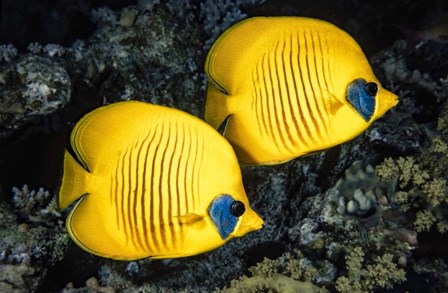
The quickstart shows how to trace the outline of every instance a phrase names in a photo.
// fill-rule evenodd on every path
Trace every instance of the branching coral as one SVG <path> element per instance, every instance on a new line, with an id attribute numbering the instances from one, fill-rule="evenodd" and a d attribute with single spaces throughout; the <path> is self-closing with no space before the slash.
<path id="1" fill-rule="evenodd" d="M 328 292 L 314 285 L 310 282 L 301 282 L 277 273 L 267 277 L 259 275 L 255 275 L 251 277 L 243 277 L 236 281 L 232 282 L 231 288 L 227 288 L 216 292 L 229 293 L 234 293 L 245 292 L 249 293 L 262 292 L 280 292 L 284 293 L 303 292 L 311 293 L 324 292 Z"/>
<path id="2" fill-rule="evenodd" d="M 366 287 L 370 290 L 377 288 L 383 288 L 390 289 L 393 287 L 393 283 L 399 283 L 406 280 L 405 273 L 404 269 L 399 269 L 396 263 L 393 262 L 393 256 L 387 253 L 381 256 L 377 256 L 375 259 L 375 263 L 370 265 L 370 264 L 363 270 L 362 275 L 367 279 L 364 283 Z"/>
<path id="3" fill-rule="evenodd" d="M 26 184 L 20 189 L 14 186 L 12 190 L 13 194 L 13 204 L 19 215 L 33 223 L 46 223 L 46 225 L 52 225 L 53 223 L 62 224 L 60 220 L 61 215 L 58 210 L 55 197 L 42 188 L 35 190 L 30 190 Z"/>
<path id="4" fill-rule="evenodd" d="M 64 232 L 60 214 L 57 210 L 54 198 L 52 194 L 42 188 L 35 190 L 30 189 L 25 184 L 21 189 L 13 187 L 13 207 L 14 215 L 5 207 L 0 208 L 0 241 L 0 248 L 2 256 L 0 260 L 7 263 L 44 264 L 47 262 L 51 263 L 59 259 L 64 253 L 68 243 L 68 235 Z"/>
<path id="5" fill-rule="evenodd" d="M 249 269 L 252 275 L 251 277 L 245 276 L 231 282 L 230 288 L 225 288 L 221 290 L 216 290 L 215 293 L 258 292 L 262 291 L 273 292 L 327 292 L 327 290 L 314 285 L 310 280 L 312 276 L 316 275 L 317 271 L 313 266 L 306 266 L 303 264 L 304 258 L 300 259 L 294 258 L 291 255 L 287 254 L 276 260 L 273 260 L 266 258 L 261 262 Z M 298 281 L 299 278 L 305 278 L 305 281 Z M 300 252 L 297 252 L 297 256 L 301 256 Z M 286 276 L 291 274 L 291 277 Z"/>
<path id="6" fill-rule="evenodd" d="M 396 159 L 390 158 L 385 159 L 382 164 L 377 166 L 376 172 L 382 181 L 387 181 L 396 183 L 396 191 L 392 199 L 395 203 L 399 204 L 403 211 L 413 210 L 415 215 L 414 218 L 414 227 L 418 232 L 427 231 L 435 224 L 437 229 L 440 233 L 444 233 L 448 229 L 446 224 L 448 220 L 445 216 L 448 206 L 448 186 L 447 181 L 448 175 L 446 167 L 448 164 L 448 143 L 445 135 L 442 134 L 445 130 L 447 118 L 441 118 L 438 120 L 437 131 L 433 134 L 432 145 L 426 152 L 414 156 L 400 157 Z"/>
<path id="7" fill-rule="evenodd" d="M 365 265 L 364 253 L 360 247 L 354 247 L 352 251 L 346 256 L 346 265 L 348 273 L 348 276 L 341 276 L 336 281 L 336 288 L 340 293 L 350 292 L 357 293 L 369 291 L 380 288 L 391 289 L 394 283 L 399 283 L 406 280 L 405 271 L 398 268 L 396 263 L 393 262 L 393 255 L 388 253 L 375 257 L 373 263 Z"/>
<path id="8" fill-rule="evenodd" d="M 87 291 L 89 292 L 102 293 L 116 293 L 115 289 L 109 286 L 100 286 L 100 285 L 98 281 L 95 277 L 91 277 L 85 282 Z M 80 292 L 81 290 L 74 289 L 73 287 L 74 287 L 72 283 L 68 283 L 66 287 L 60 292 L 63 293 L 71 293 Z"/>
<path id="9" fill-rule="evenodd" d="M 50 222 L 43 224 L 39 215 L 29 214 L 27 217 L 24 213 L 20 219 L 16 214 L 26 210 L 29 212 L 45 210 L 46 199 L 51 197 L 49 193 L 42 190 L 36 192 L 30 191 L 26 188 L 21 190 L 17 189 L 15 197 L 16 204 L 15 208 L 4 203 L 0 203 L 0 292 L 26 292 L 35 291 L 41 281 L 42 275 L 44 275 L 49 267 L 61 259 L 64 255 L 69 242 L 69 237 L 60 225 Z M 36 196 L 35 205 L 30 203 L 33 199 L 31 195 Z M 59 220 L 52 215 L 53 219 L 58 223 Z M 48 214 L 45 217 L 49 220 Z"/>
<path id="10" fill-rule="evenodd" d="M 6 62 L 10 62 L 16 57 L 18 52 L 16 48 L 11 44 L 6 44 L 8 45 L 0 45 L 0 63 L 3 59 Z"/>

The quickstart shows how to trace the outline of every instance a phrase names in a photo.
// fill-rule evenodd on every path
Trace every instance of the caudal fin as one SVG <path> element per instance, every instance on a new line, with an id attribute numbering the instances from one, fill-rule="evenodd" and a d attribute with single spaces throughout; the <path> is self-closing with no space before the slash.
<path id="1" fill-rule="evenodd" d="M 68 151 L 65 151 L 64 158 L 64 171 L 62 180 L 58 196 L 58 205 L 61 210 L 65 209 L 72 203 L 77 200 L 85 194 L 88 193 L 87 188 L 87 178 L 92 175 L 80 165 L 73 157 Z"/>
<path id="2" fill-rule="evenodd" d="M 213 84 L 209 82 L 207 86 L 207 93 L 204 112 L 204 118 L 206 122 L 216 129 L 217 129 L 231 113 L 229 113 L 228 105 L 227 104 L 229 97 L 216 88 Z"/>

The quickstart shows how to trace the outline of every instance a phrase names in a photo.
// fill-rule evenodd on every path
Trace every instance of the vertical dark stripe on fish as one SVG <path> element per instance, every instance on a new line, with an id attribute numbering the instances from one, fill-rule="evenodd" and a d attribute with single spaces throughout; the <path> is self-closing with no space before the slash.
<path id="1" fill-rule="evenodd" d="M 126 161 L 128 153 L 126 149 L 121 158 L 122 160 L 121 180 L 122 184 L 122 195 L 121 193 L 122 200 L 121 213 L 122 219 L 125 235 L 126 240 L 126 244 L 128 244 L 129 238 L 128 227 L 126 217 L 129 210 L 127 201 L 128 202 L 129 198 L 128 191 L 126 187 L 126 183 L 125 168 L 126 168 L 125 161 Z"/>
<path id="2" fill-rule="evenodd" d="M 270 95 L 267 96 L 269 103 L 270 101 L 269 106 L 272 105 L 273 109 L 273 113 L 270 118 L 271 118 L 270 121 L 269 126 L 271 130 L 272 136 L 272 140 L 274 143 L 277 149 L 279 149 L 279 140 L 278 142 L 279 137 L 275 134 L 279 133 L 278 125 L 279 125 L 278 111 L 276 103 L 274 97 L 275 99 L 275 88 L 273 80 L 273 72 L 271 64 L 272 58 L 271 54 L 269 54 L 268 59 L 268 68 L 267 72 L 269 79 L 268 79 L 270 91 Z M 275 66 L 275 55 L 274 57 L 274 68 Z"/>
<path id="3" fill-rule="evenodd" d="M 300 52 L 301 54 L 300 45 L 300 36 L 298 33 L 297 37 L 298 45 L 298 61 L 299 59 L 298 65 L 300 80 L 300 84 L 303 91 L 304 97 L 305 98 L 299 99 L 301 98 L 298 99 L 299 105 L 299 110 L 300 114 L 299 116 L 302 123 L 303 129 L 305 130 L 307 136 L 304 135 L 304 142 L 305 146 L 309 146 L 308 143 L 309 143 L 307 139 L 312 139 L 311 134 L 311 132 L 308 126 L 308 122 L 305 116 L 304 110 L 305 111 L 309 111 L 307 110 L 305 104 L 304 106 L 303 100 L 307 101 L 308 100 L 307 93 L 304 82 L 303 74 L 302 69 L 302 65 L 300 59 Z M 304 58 L 306 58 L 306 53 L 305 51 Z M 306 52 L 306 48 L 305 46 L 305 50 Z M 301 133 L 306 134 L 302 132 L 301 132 Z"/>
<path id="4" fill-rule="evenodd" d="M 116 166 L 115 173 L 115 174 L 113 182 L 115 186 L 114 189 L 114 200 L 115 212 L 117 229 L 118 231 L 122 230 L 120 228 L 120 210 L 121 208 L 118 199 L 118 189 L 119 176 L 119 172 L 120 164 L 118 159 Z M 121 152 L 119 155 L 120 158 L 121 154 Z"/>
<path id="5" fill-rule="evenodd" d="M 170 138 L 169 134 L 170 128 L 169 124 L 167 128 L 168 133 L 162 129 L 162 138 L 165 136 L 167 140 L 163 141 L 162 139 L 161 144 L 163 143 L 162 147 L 163 151 L 160 157 L 161 161 L 159 167 L 160 172 L 159 181 L 159 191 L 158 189 L 159 197 L 159 211 L 158 215 L 159 219 L 160 227 L 161 244 L 163 247 L 163 249 L 167 249 L 167 229 L 166 225 L 169 224 L 165 221 L 164 214 L 164 209 L 168 208 L 168 202 L 163 203 L 165 199 L 168 201 L 168 198 L 165 197 L 163 193 L 163 187 L 166 182 L 165 174 L 166 174 L 164 166 L 168 144 Z"/>
<path id="6" fill-rule="evenodd" d="M 284 121 L 286 128 L 286 133 L 288 140 L 288 150 L 292 153 L 294 153 L 294 149 L 296 148 L 295 144 L 295 140 L 290 132 L 293 132 L 295 136 L 298 132 L 298 130 L 293 111 L 291 99 L 292 99 L 291 94 L 291 89 L 288 80 L 289 75 L 287 71 L 286 64 L 289 60 L 291 55 L 291 50 L 289 50 L 289 54 L 285 53 L 286 44 L 287 44 L 289 40 L 284 40 L 281 54 L 281 58 L 282 70 L 279 70 L 279 72 L 282 72 L 282 76 L 278 79 L 283 82 L 284 88 L 286 92 L 285 93 L 281 92 L 282 96 L 281 102 L 285 104 L 285 100 L 288 102 L 289 113 L 292 118 L 288 119 L 286 113 L 284 113 L 284 117 L 285 117 Z M 292 122 L 294 129 L 290 129 L 290 125 Z M 286 99 L 282 97 L 286 94 Z M 289 58 L 286 57 L 289 56 Z"/>
<path id="7" fill-rule="evenodd" d="M 136 183 L 134 178 L 136 178 L 135 174 L 132 172 L 134 171 L 133 164 L 134 163 L 132 159 L 133 155 L 133 150 L 134 146 L 130 145 L 132 146 L 129 146 L 128 169 L 129 178 L 128 178 L 130 189 L 129 187 L 128 217 L 130 232 L 130 238 L 134 247 L 136 248 L 137 246 L 135 226 L 134 227 L 135 211 L 136 211 L 135 206 L 135 200 L 136 202 L 135 193 L 135 188 L 134 183 Z"/>
<path id="8" fill-rule="evenodd" d="M 276 47 L 274 53 L 274 65 L 275 71 L 274 71 L 277 82 L 278 98 L 275 94 L 273 97 L 274 103 L 279 105 L 281 110 L 276 113 L 279 122 L 277 125 L 278 134 L 284 149 L 285 147 L 289 152 L 293 152 L 292 151 L 289 145 L 290 137 L 289 133 L 287 130 L 288 123 L 287 120 L 284 107 L 284 103 L 285 99 L 283 97 L 282 84 L 281 80 L 285 80 L 280 77 L 280 72 L 279 67 L 282 67 L 283 65 L 284 41 L 282 51 L 280 57 L 278 53 L 279 46 L 279 42 L 277 42 Z M 277 58 L 280 58 L 282 65 L 279 66 Z M 284 137 L 288 135 L 288 140 Z M 280 122 L 281 119 L 281 124 Z"/>
<path id="9" fill-rule="evenodd" d="M 155 189 L 155 182 L 156 176 L 160 176 L 160 174 L 157 174 L 156 171 L 159 166 L 156 166 L 156 162 L 158 158 L 158 153 L 161 142 L 163 135 L 163 123 L 161 123 L 162 130 L 158 131 L 156 130 L 155 132 L 160 134 L 157 141 L 154 142 L 155 146 L 154 153 L 152 158 L 151 171 L 150 199 L 150 228 L 151 234 L 155 249 L 155 251 L 160 251 L 160 246 L 157 233 L 159 232 L 154 222 L 156 212 L 156 208 L 155 199 L 157 191 Z"/>
<path id="10" fill-rule="evenodd" d="M 178 159 L 174 160 L 175 164 L 172 169 L 173 173 L 171 174 L 172 182 L 174 182 L 175 188 L 175 195 L 177 202 L 177 209 L 176 216 L 177 222 L 173 218 L 173 223 L 177 223 L 179 229 L 178 234 L 179 234 L 177 238 L 175 244 L 174 242 L 176 248 L 181 247 L 184 236 L 183 226 L 181 220 L 181 197 L 180 199 L 181 193 L 179 187 L 181 183 L 181 179 L 179 178 L 180 174 L 180 170 L 183 152 L 184 152 L 184 145 L 185 141 L 184 134 L 179 130 L 179 126 L 176 122 L 174 131 L 177 135 L 177 137 L 182 139 L 181 143 L 178 143 L 176 139 L 175 147 L 173 153 L 177 154 L 177 158 Z"/>
<path id="11" fill-rule="evenodd" d="M 184 135 L 185 140 L 189 142 L 186 143 L 187 149 L 186 156 L 183 156 L 184 170 L 184 176 L 183 180 L 184 188 L 183 192 L 184 194 L 185 210 L 184 212 L 186 216 L 190 212 L 191 206 L 189 205 L 188 184 L 191 181 L 186 179 L 190 177 L 188 177 L 189 167 L 189 163 L 195 159 L 191 159 L 191 143 L 192 145 L 190 131 L 187 127 L 189 125 L 183 125 L 183 129 Z M 189 138 L 189 140 L 186 139 Z"/>
<path id="12" fill-rule="evenodd" d="M 194 201 L 198 203 L 198 206 L 200 206 L 201 193 L 200 187 L 201 177 L 200 177 L 203 159 L 204 151 L 204 143 L 203 136 L 202 136 L 198 133 L 196 128 L 194 128 L 195 134 L 197 141 L 196 158 L 195 162 L 196 162 L 195 167 L 196 169 L 195 174 L 196 172 L 195 179 L 196 189 Z"/>
<path id="13" fill-rule="evenodd" d="M 268 115 L 264 115 L 268 132 L 269 137 L 273 139 L 274 135 L 272 131 L 272 126 L 271 117 L 272 119 L 269 95 L 269 85 L 266 78 L 266 72 L 269 73 L 269 62 L 266 57 L 266 52 L 263 56 L 262 61 L 262 65 L 261 70 L 262 70 L 261 74 L 263 77 L 263 87 L 265 91 L 264 99 L 263 99 L 266 110 L 265 113 Z M 266 67 L 266 62 L 267 62 L 267 70 L 265 69 Z"/>
<path id="14" fill-rule="evenodd" d="M 134 247 L 136 247 L 136 241 L 135 228 L 133 224 L 134 223 L 133 219 L 135 215 L 134 213 L 135 211 L 135 207 L 133 203 L 135 203 L 135 196 L 133 182 L 134 175 L 132 171 L 133 171 L 132 164 L 133 166 L 132 157 L 132 146 L 129 146 L 128 151 L 129 151 L 128 162 L 128 182 L 129 186 L 128 195 L 128 206 L 127 210 L 128 222 L 130 234 L 130 238 Z"/>
<path id="15" fill-rule="evenodd" d="M 189 174 L 191 174 L 192 178 L 190 186 L 190 195 L 189 199 L 193 213 L 196 209 L 196 201 L 195 203 L 196 195 L 195 186 L 196 186 L 195 182 L 196 178 L 197 155 L 197 142 L 196 138 L 193 134 L 193 129 L 192 131 L 191 126 L 189 126 L 189 131 L 188 131 L 190 138 L 191 144 L 193 149 L 191 153 L 192 153 L 192 157 L 189 158 L 193 159 L 190 162 L 191 169 Z"/>
<path id="16" fill-rule="evenodd" d="M 329 89 L 330 95 L 334 95 L 334 88 L 332 66 L 330 63 L 331 60 L 334 60 L 334 58 L 326 58 L 327 62 L 326 62 L 329 80 Z M 331 56 L 330 53 L 330 46 L 328 45 L 328 41 L 326 37 L 325 40 L 325 46 L 327 50 L 326 54 L 327 56 Z M 330 105 L 330 113 L 333 113 L 337 110 L 332 107 L 336 104 L 332 102 L 328 104 Z"/>
<path id="17" fill-rule="evenodd" d="M 266 131 L 266 127 L 263 115 L 264 115 L 263 111 L 262 110 L 262 100 L 263 98 L 261 92 L 261 80 L 259 79 L 258 72 L 259 63 L 258 63 L 255 69 L 252 73 L 252 79 L 253 93 L 253 98 L 255 101 L 255 108 L 252 112 L 256 114 L 255 115 L 261 137 L 263 137 L 267 135 Z"/>
<path id="18" fill-rule="evenodd" d="M 266 82 L 264 75 L 264 64 L 266 56 L 265 52 L 262 57 L 261 62 L 258 63 L 257 70 L 258 86 L 260 98 L 260 107 L 261 109 L 260 114 L 262 114 L 257 117 L 261 120 L 264 127 L 265 133 L 267 137 L 271 137 L 271 134 L 269 132 L 268 126 L 269 122 L 269 107 L 267 103 L 268 99 L 268 95 L 267 91 Z"/>
<path id="19" fill-rule="evenodd" d="M 167 219 L 169 224 L 170 234 L 169 244 L 171 245 L 171 248 L 176 246 L 177 238 L 176 240 L 176 235 L 173 224 L 174 223 L 173 218 L 173 201 L 175 196 L 176 196 L 175 192 L 175 188 L 171 184 L 171 176 L 175 175 L 173 168 L 173 159 L 176 152 L 176 147 L 178 138 L 177 131 L 177 124 L 175 123 L 170 125 L 170 131 L 168 134 L 168 138 L 174 138 L 173 147 L 171 154 L 168 154 L 169 158 L 169 165 L 167 169 L 167 174 L 168 196 L 168 217 Z M 174 135 L 171 136 L 171 128 L 174 128 Z"/>
<path id="20" fill-rule="evenodd" d="M 147 175 L 148 161 L 150 147 L 156 135 L 157 127 L 152 133 L 152 137 L 145 140 L 149 141 L 147 145 L 144 149 L 144 155 L 143 153 L 144 161 L 143 170 L 142 179 L 143 177 L 142 184 L 142 192 L 141 201 L 142 217 L 143 233 L 147 252 L 150 252 L 154 250 L 154 247 L 151 247 L 150 240 L 154 231 L 150 231 L 149 235 L 147 228 L 149 225 L 148 218 L 146 212 L 147 207 L 146 206 L 146 195 L 148 195 L 146 184 L 147 179 Z M 149 197 L 153 197 L 151 193 L 149 193 Z M 150 206 L 149 211 L 151 214 Z"/>
<path id="21" fill-rule="evenodd" d="M 143 191 L 144 174 L 144 170 L 146 166 L 142 165 L 144 163 L 143 158 L 141 155 L 142 150 L 146 141 L 147 141 L 147 137 L 142 139 L 141 135 L 136 143 L 135 147 L 139 146 L 138 150 L 135 164 L 136 174 L 135 178 L 136 178 L 134 194 L 134 228 L 136 233 L 138 245 L 141 250 L 145 250 L 142 240 L 141 236 L 144 235 L 139 223 L 143 224 L 144 220 L 143 214 L 141 217 L 138 217 L 138 203 L 140 203 L 143 197 L 144 189 Z M 141 206 L 140 209 L 141 212 Z"/>
<path id="22" fill-rule="evenodd" d="M 292 33 L 290 37 L 291 43 L 291 50 L 289 63 L 290 67 L 290 71 L 292 79 L 293 89 L 293 94 L 290 96 L 295 98 L 291 100 L 291 104 L 295 104 L 297 111 L 292 111 L 293 120 L 295 124 L 297 130 L 298 142 L 304 146 L 307 146 L 306 142 L 303 138 L 302 132 L 300 127 L 299 122 L 296 117 L 298 115 L 300 120 L 303 125 L 304 123 L 303 118 L 303 114 L 301 111 L 299 100 L 299 92 L 297 86 L 297 82 L 294 67 L 293 67 L 295 63 L 300 67 L 299 60 L 300 57 L 299 50 L 296 56 L 293 55 L 293 38 Z M 299 41 L 297 38 L 297 48 L 299 48 L 298 41 Z M 298 58 L 293 60 L 293 56 Z"/>
<path id="23" fill-rule="evenodd" d="M 324 96 L 331 94 L 329 92 L 328 79 L 326 75 L 325 68 L 325 60 L 328 59 L 324 54 L 323 51 L 321 38 L 320 34 L 317 34 L 318 41 L 318 45 L 321 59 L 321 69 L 319 72 L 323 73 L 322 74 L 320 79 L 323 79 L 324 87 L 322 87 L 322 99 L 324 106 L 325 113 L 323 114 L 328 118 L 330 113 L 329 102 L 325 102 L 329 100 L 328 99 L 328 98 Z M 327 135 L 328 137 L 330 133 L 329 124 L 329 123 L 328 119 L 325 119 L 325 123 Z"/>
<path id="24" fill-rule="evenodd" d="M 286 91 L 288 104 L 289 108 L 289 112 L 293 126 L 294 130 L 293 129 L 294 135 L 299 134 L 298 122 L 295 116 L 295 112 L 293 106 L 293 99 L 297 99 L 297 97 L 293 91 L 292 85 L 290 85 L 290 81 L 289 77 L 294 78 L 293 73 L 288 71 L 286 64 L 292 62 L 292 37 L 290 34 L 289 43 L 289 50 L 286 51 L 290 53 L 285 54 L 284 50 L 288 41 L 285 40 L 282 55 L 283 61 L 282 63 L 284 75 L 284 80 Z M 291 144 L 296 148 L 296 142 L 294 137 L 289 136 Z M 288 68 L 291 69 L 291 67 Z M 294 79 L 293 82 L 294 85 Z"/>
<path id="25" fill-rule="evenodd" d="M 326 118 L 325 113 L 325 109 L 322 105 L 323 99 L 322 85 L 320 81 L 319 74 L 319 70 L 317 62 L 316 41 L 315 41 L 313 31 L 310 31 L 311 41 L 313 53 L 313 65 L 315 77 L 312 81 L 314 91 L 316 95 L 314 100 L 317 112 L 316 114 L 319 128 L 319 132 L 320 136 L 319 137 L 322 142 L 326 137 L 328 137 Z"/>
<path id="26" fill-rule="evenodd" d="M 305 63 L 307 72 L 308 80 L 307 85 L 309 85 L 309 89 L 311 90 L 311 97 L 307 96 L 307 99 L 306 99 L 308 111 L 312 123 L 314 127 L 314 130 L 311 137 L 314 142 L 316 143 L 320 140 L 322 139 L 320 135 L 320 126 L 314 115 L 315 114 L 313 110 L 312 103 L 316 106 L 315 104 L 316 96 L 315 90 L 313 86 L 312 80 L 311 73 L 312 68 L 310 69 L 309 59 L 311 54 L 307 54 L 305 59 Z M 304 35 L 305 47 L 307 52 L 310 52 L 311 50 L 308 43 L 309 43 L 307 35 L 307 31 L 304 31 Z M 312 44 L 312 39 L 311 42 Z"/>

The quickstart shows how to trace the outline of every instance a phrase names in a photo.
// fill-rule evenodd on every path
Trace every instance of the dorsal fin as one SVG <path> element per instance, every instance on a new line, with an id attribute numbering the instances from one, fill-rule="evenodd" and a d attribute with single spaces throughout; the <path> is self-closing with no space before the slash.
<path id="1" fill-rule="evenodd" d="M 263 53 L 259 51 L 260 42 L 267 39 L 259 37 L 266 32 L 270 25 L 267 17 L 254 17 L 242 21 L 226 30 L 216 41 L 211 48 L 207 56 L 205 64 L 205 71 L 209 80 L 224 94 L 231 95 L 235 93 L 236 89 L 240 88 L 239 84 L 245 82 L 245 79 L 249 78 L 253 67 L 251 64 L 257 62 L 259 55 Z"/>
<path id="2" fill-rule="evenodd" d="M 192 225 L 202 220 L 203 220 L 204 217 L 195 213 L 190 213 L 183 215 L 179 216 L 180 220 L 181 223 L 185 224 Z"/>
<path id="3" fill-rule="evenodd" d="M 109 152 L 122 149 L 122 145 L 127 142 L 123 137 L 130 137 L 129 129 L 137 131 L 144 124 L 141 117 L 147 117 L 151 120 L 151 113 L 156 110 L 149 106 L 151 104 L 134 101 L 126 101 L 112 104 L 98 108 L 82 117 L 77 123 L 72 131 L 70 139 L 71 147 L 77 159 L 84 167 L 88 171 L 93 172 L 99 163 L 101 165 L 101 158 L 107 157 Z M 138 117 L 140 119 L 132 119 Z"/>

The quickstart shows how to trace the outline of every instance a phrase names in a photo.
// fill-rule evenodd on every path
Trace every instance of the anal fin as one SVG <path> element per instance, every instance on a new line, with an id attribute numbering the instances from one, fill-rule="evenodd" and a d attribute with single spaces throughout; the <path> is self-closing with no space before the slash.
<path id="1" fill-rule="evenodd" d="M 229 121 L 232 116 L 232 114 L 231 114 L 229 115 L 228 115 L 217 129 L 218 132 L 223 136 L 225 136 L 226 131 L 229 123 Z"/>

